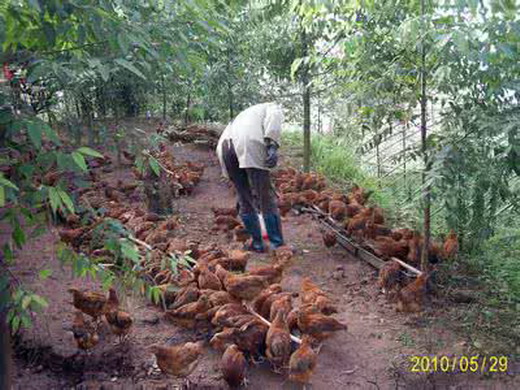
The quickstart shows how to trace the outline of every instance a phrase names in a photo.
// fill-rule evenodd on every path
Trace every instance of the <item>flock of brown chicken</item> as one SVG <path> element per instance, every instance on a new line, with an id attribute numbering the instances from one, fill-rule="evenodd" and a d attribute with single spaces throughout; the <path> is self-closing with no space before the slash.
<path id="1" fill-rule="evenodd" d="M 224 379 L 233 387 L 245 383 L 247 366 L 266 359 L 276 372 L 287 372 L 291 380 L 308 384 L 316 364 L 318 345 L 323 340 L 348 327 L 331 316 L 338 311 L 330 297 L 308 278 L 304 278 L 299 293 L 283 291 L 281 284 L 284 270 L 294 254 L 289 247 L 282 247 L 273 252 L 272 264 L 248 268 L 249 253 L 239 250 L 225 250 L 215 245 L 202 246 L 197 242 L 176 238 L 174 232 L 179 220 L 174 217 L 162 217 L 130 204 L 139 200 L 139 183 L 119 181 L 115 187 L 100 179 L 98 174 L 110 172 L 111 159 L 97 159 L 90 175 L 94 186 L 80 192 L 80 203 L 94 208 L 106 210 L 105 217 L 119 220 L 151 254 L 141 260 L 139 274 L 150 284 L 162 290 L 162 301 L 166 308 L 165 317 L 174 324 L 210 336 L 209 345 L 223 353 L 220 366 Z M 348 235 L 362 241 L 379 256 L 388 260 L 380 272 L 379 284 L 383 289 L 396 292 L 399 311 L 420 311 L 420 298 L 423 294 L 428 276 L 425 272 L 404 286 L 400 265 L 390 259 L 396 257 L 414 266 L 418 266 L 423 239 L 421 235 L 408 229 L 389 229 L 384 224 L 385 220 L 381 208 L 366 206 L 370 193 L 356 186 L 346 195 L 328 188 L 324 177 L 315 173 L 304 174 L 287 167 L 272 174 L 278 190 L 280 211 L 283 216 L 294 207 L 316 206 L 343 227 Z M 104 317 L 112 333 L 124 339 L 132 327 L 132 316 L 119 308 L 119 301 L 114 289 L 110 290 L 108 297 L 101 293 L 70 289 L 77 312 L 73 324 L 73 332 L 79 348 L 87 351 L 98 343 L 99 320 Z M 177 376 L 186 376 L 195 368 L 204 351 L 205 342 L 199 341 L 175 345 L 155 345 L 150 348 L 163 372 Z M 156 157 L 172 180 L 172 191 L 189 195 L 201 177 L 204 167 L 194 163 L 175 164 L 173 157 L 164 147 Z M 81 227 L 79 216 L 69 215 L 66 219 L 67 228 L 60 229 L 60 238 L 77 249 L 87 250 L 94 256 L 109 255 L 105 249 L 91 245 L 92 231 L 104 218 L 91 220 L 87 226 Z M 239 220 L 236 209 L 214 208 L 215 229 L 230 232 L 239 243 L 250 238 Z M 443 246 L 431 243 L 430 261 L 454 256 L 458 249 L 457 237 L 452 231 Z M 164 266 L 164 259 L 168 254 L 182 258 L 187 253 L 195 261 L 194 266 L 185 261 L 176 271 Z M 336 244 L 336 236 L 327 232 L 322 237 L 327 248 Z M 92 316 L 93 322 L 86 321 L 82 313 Z M 138 179 L 143 179 L 138 172 L 134 172 Z"/>
<path id="2" fill-rule="evenodd" d="M 397 308 L 401 311 L 419 311 L 422 306 L 422 301 L 425 294 L 428 275 L 425 271 L 414 280 L 407 283 L 400 264 L 390 259 L 395 258 L 404 261 L 414 267 L 419 267 L 424 240 L 421 234 L 407 228 L 391 229 L 385 225 L 385 220 L 382 210 L 378 207 L 365 205 L 371 193 L 358 186 L 354 186 L 348 194 L 344 194 L 338 191 L 328 189 L 325 178 L 317 173 L 302 173 L 292 168 L 279 169 L 273 176 L 278 190 L 281 194 L 279 198 L 279 206 L 282 216 L 294 207 L 309 207 L 314 206 L 330 216 L 347 235 L 355 239 L 368 249 L 381 258 L 388 261 L 380 271 L 379 284 L 384 291 L 389 291 L 392 299 L 397 298 Z M 451 230 L 443 245 L 434 241 L 430 243 L 428 257 L 430 264 L 435 264 L 442 259 L 452 258 L 457 254 L 459 246 L 457 235 Z M 331 232 L 324 232 L 323 237 L 324 244 L 328 247 L 334 246 L 336 242 L 336 235 Z"/>
<path id="3" fill-rule="evenodd" d="M 257 267 L 247 267 L 249 253 L 239 250 L 224 250 L 215 245 L 202 246 L 197 242 L 176 238 L 174 232 L 179 220 L 174 217 L 163 217 L 131 205 L 140 183 L 119 181 L 116 188 L 104 180 L 98 180 L 98 173 L 109 173 L 103 167 L 110 164 L 109 159 L 103 159 L 91 175 L 94 185 L 89 191 L 81 191 L 80 203 L 96 208 L 106 209 L 104 218 L 92 219 L 88 225 L 81 227 L 79 216 L 69 215 L 65 220 L 66 227 L 59 230 L 61 239 L 76 248 L 96 256 L 110 256 L 107 250 L 92 244 L 95 227 L 108 217 L 119 220 L 135 237 L 139 243 L 151 251 L 150 256 L 143 257 L 139 273 L 150 285 L 157 286 L 163 292 L 162 301 L 167 308 L 165 317 L 175 324 L 210 336 L 210 346 L 222 352 L 221 369 L 224 378 L 233 388 L 245 382 L 247 366 L 266 359 L 276 372 L 287 372 L 292 380 L 304 383 L 308 382 L 316 364 L 316 345 L 336 331 L 343 330 L 347 327 L 330 315 L 338 312 L 330 298 L 309 279 L 304 279 L 299 293 L 284 292 L 280 284 L 284 270 L 294 254 L 290 248 L 282 247 L 276 250 L 271 264 Z M 108 296 L 99 292 L 70 289 L 75 307 L 79 310 L 75 315 L 72 329 L 79 348 L 85 350 L 95 347 L 99 340 L 98 331 L 103 316 L 111 331 L 123 339 L 132 329 L 132 317 L 120 308 L 115 290 L 111 289 Z M 163 372 L 177 376 L 186 376 L 195 368 L 204 350 L 204 341 L 173 345 L 155 345 L 150 348 Z M 216 228 L 232 232 L 238 242 L 246 241 L 249 236 L 237 218 L 236 209 L 214 208 Z M 173 158 L 163 150 L 157 158 L 167 170 L 178 172 L 182 184 L 182 174 L 187 170 L 190 184 L 197 184 L 203 167 L 189 163 L 180 166 L 172 164 Z M 168 255 L 183 257 L 187 252 L 196 262 L 194 268 L 188 263 L 179 264 L 176 272 L 165 266 L 163 259 Z M 92 316 L 93 322 L 86 320 L 82 313 Z"/>

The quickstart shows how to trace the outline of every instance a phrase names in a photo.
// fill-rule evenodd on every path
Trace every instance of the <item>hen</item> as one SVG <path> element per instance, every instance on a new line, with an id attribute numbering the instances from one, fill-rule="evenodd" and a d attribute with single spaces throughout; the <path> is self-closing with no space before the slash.
<path id="1" fill-rule="evenodd" d="M 126 312 L 119 309 L 119 300 L 116 292 L 114 288 L 110 288 L 109 295 L 105 317 L 109 325 L 112 332 L 119 337 L 120 342 L 128 335 L 131 329 L 133 322 L 132 317 Z"/>
<path id="2" fill-rule="evenodd" d="M 222 284 L 218 276 L 213 273 L 205 266 L 199 267 L 200 272 L 198 278 L 198 283 L 199 289 L 222 290 Z"/>
<path id="3" fill-rule="evenodd" d="M 189 329 L 193 329 L 198 325 L 204 325 L 204 319 L 197 319 L 197 315 L 199 315 L 204 313 L 211 309 L 211 305 L 209 297 L 206 295 L 201 295 L 196 302 L 189 303 L 178 308 L 174 310 L 169 310 L 165 312 L 166 317 L 174 323 L 178 325 Z"/>
<path id="4" fill-rule="evenodd" d="M 327 315 L 333 314 L 338 312 L 332 301 L 323 290 L 320 289 L 317 285 L 313 283 L 309 277 L 303 279 L 301 287 L 301 300 L 304 305 L 313 304 L 323 313 Z"/>
<path id="5" fill-rule="evenodd" d="M 245 300 L 252 300 L 265 288 L 269 285 L 268 281 L 268 277 L 257 275 L 240 275 L 240 276 L 229 273 L 225 278 L 223 282 L 225 289 L 232 295 L 237 298 Z"/>
<path id="6" fill-rule="evenodd" d="M 347 325 L 344 324 L 333 318 L 323 314 L 321 312 L 314 304 L 309 306 L 300 308 L 298 314 L 297 323 L 298 327 L 302 332 L 310 335 L 317 340 L 323 340 L 329 337 L 333 332 L 347 329 Z"/>
<path id="7" fill-rule="evenodd" d="M 272 304 L 270 308 L 270 315 L 269 317 L 272 322 L 275 319 L 279 312 L 282 312 L 287 316 L 292 309 L 292 299 L 291 295 L 285 295 L 275 300 Z"/>
<path id="8" fill-rule="evenodd" d="M 245 383 L 246 379 L 247 363 L 243 353 L 239 349 L 235 343 L 227 347 L 222 357 L 220 365 L 224 380 L 228 383 L 231 388 L 235 388 L 240 386 Z"/>
<path id="9" fill-rule="evenodd" d="M 299 347 L 291 356 L 289 362 L 289 379 L 293 381 L 304 384 L 308 384 L 316 366 L 317 360 L 317 355 L 311 347 L 312 339 L 309 335 L 303 335 L 302 342 Z"/>
<path id="10" fill-rule="evenodd" d="M 451 230 L 446 239 L 444 243 L 443 248 L 444 257 L 447 259 L 454 258 L 457 254 L 459 250 L 459 244 L 457 234 L 452 230 Z"/>
<path id="11" fill-rule="evenodd" d="M 98 323 L 98 318 L 105 314 L 106 310 L 107 299 L 105 295 L 101 293 L 97 292 L 82 292 L 76 288 L 71 288 L 67 291 L 73 294 L 73 303 L 74 307 L 86 314 L 92 317 Z"/>
<path id="12" fill-rule="evenodd" d="M 186 342 L 188 343 L 171 346 L 163 345 L 164 346 L 156 345 L 150 347 L 150 351 L 156 356 L 157 364 L 164 373 L 175 376 L 182 377 L 189 375 L 195 368 L 203 351 L 203 343 L 199 342 L 195 343 L 191 342 Z"/>
<path id="13" fill-rule="evenodd" d="M 276 371 L 286 366 L 289 360 L 291 352 L 291 340 L 289 330 L 286 321 L 286 317 L 284 313 L 280 311 L 277 315 L 269 328 L 266 338 L 266 355 Z"/>
<path id="14" fill-rule="evenodd" d="M 334 247 L 332 246 L 336 245 L 337 241 L 336 235 L 333 232 L 327 231 L 325 232 L 324 232 L 322 236 L 323 240 L 324 243 L 327 248 Z"/>
<path id="15" fill-rule="evenodd" d="M 281 283 L 284 267 L 282 264 L 273 264 L 275 265 L 270 265 L 259 267 L 254 268 L 248 271 L 250 275 L 253 275 L 261 276 L 265 277 L 269 284 L 277 283 Z"/>
<path id="16" fill-rule="evenodd" d="M 255 298 L 252 302 L 252 308 L 258 313 L 260 312 L 265 301 L 268 298 L 272 295 L 280 293 L 282 290 L 282 288 L 280 284 L 272 284 L 267 288 L 260 293 L 260 295 Z"/>
<path id="17" fill-rule="evenodd" d="M 200 294 L 200 290 L 196 286 L 192 285 L 188 285 L 179 290 L 176 295 L 175 300 L 169 309 L 176 309 L 189 303 L 196 302 L 199 298 Z"/>
<path id="18" fill-rule="evenodd" d="M 211 207 L 211 209 L 215 217 L 220 216 L 230 216 L 236 218 L 238 215 L 238 211 L 236 207 L 228 208 L 221 208 Z"/>
<path id="19" fill-rule="evenodd" d="M 341 201 L 337 200 L 333 200 L 329 202 L 329 213 L 332 218 L 337 221 L 342 221 L 347 215 L 347 205 Z"/>
<path id="20" fill-rule="evenodd" d="M 397 295 L 397 310 L 403 312 L 418 312 L 422 310 L 423 301 L 425 296 L 428 278 L 428 274 L 422 273 L 413 281 L 400 290 Z"/>
<path id="21" fill-rule="evenodd" d="M 397 262 L 393 261 L 387 261 L 384 265 L 379 271 L 378 282 L 379 286 L 383 291 L 383 293 L 389 292 L 393 292 L 399 285 L 401 277 L 401 266 Z"/>
<path id="22" fill-rule="evenodd" d="M 86 351 L 96 346 L 99 340 L 99 337 L 95 330 L 85 322 L 82 312 L 76 312 L 75 315 L 72 326 L 73 335 L 79 349 Z"/>
<path id="23" fill-rule="evenodd" d="M 220 215 L 222 216 L 217 216 L 215 219 L 215 224 L 220 228 L 227 231 L 232 230 L 236 227 L 241 225 L 241 223 L 234 217 L 226 215 Z"/>

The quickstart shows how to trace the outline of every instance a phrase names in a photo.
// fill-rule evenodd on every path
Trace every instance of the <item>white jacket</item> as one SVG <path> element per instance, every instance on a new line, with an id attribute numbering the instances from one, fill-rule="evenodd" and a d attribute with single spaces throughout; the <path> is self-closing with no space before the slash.
<path id="1" fill-rule="evenodd" d="M 222 172 L 225 177 L 229 177 L 223 161 L 222 150 L 222 144 L 224 140 L 231 139 L 233 143 L 238 159 L 240 168 L 255 168 L 269 170 L 265 165 L 266 154 L 264 138 L 270 138 L 278 144 L 280 144 L 281 132 L 281 128 L 283 120 L 283 113 L 280 105 L 271 102 L 254 105 L 241 112 L 226 128 L 222 134 L 219 140 L 216 151 L 222 168 Z"/>

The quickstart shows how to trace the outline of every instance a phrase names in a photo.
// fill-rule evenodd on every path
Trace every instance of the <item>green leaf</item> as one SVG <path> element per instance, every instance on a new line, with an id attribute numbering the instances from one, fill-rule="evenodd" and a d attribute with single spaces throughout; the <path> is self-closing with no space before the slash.
<path id="1" fill-rule="evenodd" d="M 12 319 L 11 324 L 11 328 L 13 333 L 16 333 L 18 330 L 19 329 L 21 320 L 19 316 L 15 315 Z"/>
<path id="2" fill-rule="evenodd" d="M 0 207 L 3 207 L 5 204 L 5 191 L 4 187 L 0 187 Z"/>
<path id="3" fill-rule="evenodd" d="M 123 256 L 135 262 L 139 262 L 139 254 L 136 246 L 126 239 L 122 239 L 121 242 L 121 252 Z"/>
<path id="4" fill-rule="evenodd" d="M 61 145 L 61 142 L 56 132 L 51 127 L 46 124 L 43 124 L 42 126 L 45 134 L 51 141 L 57 145 Z"/>
<path id="5" fill-rule="evenodd" d="M 149 161 L 149 165 L 154 173 L 158 176 L 160 176 L 160 170 L 161 170 L 158 162 L 155 158 L 151 157 L 150 157 Z"/>
<path id="6" fill-rule="evenodd" d="M 2 176 L 0 176 L 0 185 L 2 186 L 11 188 L 18 191 L 19 189 L 16 185 L 9 180 L 5 178 Z"/>
<path id="7" fill-rule="evenodd" d="M 93 157 L 99 158 L 103 158 L 104 156 L 98 152 L 88 147 L 81 147 L 77 149 L 77 152 L 81 153 L 81 154 Z"/>
<path id="8" fill-rule="evenodd" d="M 22 299 L 22 303 L 21 306 L 23 309 L 27 309 L 29 306 L 31 302 L 31 295 L 27 295 Z"/>
<path id="9" fill-rule="evenodd" d="M 71 156 L 80 169 L 86 172 L 88 169 L 86 162 L 82 154 L 78 152 L 72 152 Z"/>
<path id="10" fill-rule="evenodd" d="M 42 297 L 38 295 L 34 294 L 32 296 L 31 294 L 32 302 L 34 302 L 38 307 L 36 308 L 44 308 L 48 306 L 48 302 Z"/>
<path id="11" fill-rule="evenodd" d="M 52 270 L 48 269 L 44 269 L 39 272 L 39 277 L 41 280 L 45 280 L 46 279 L 52 274 Z"/>
<path id="12" fill-rule="evenodd" d="M 48 187 L 48 193 L 51 206 L 53 212 L 56 213 L 57 209 L 61 206 L 62 202 L 56 188 L 52 187 Z"/>
<path id="13" fill-rule="evenodd" d="M 39 149 L 41 148 L 42 135 L 42 131 L 41 127 L 37 124 L 33 122 L 28 122 L 27 125 L 27 129 L 29 137 L 34 146 Z"/>
<path id="14" fill-rule="evenodd" d="M 146 80 L 146 78 L 142 72 L 138 69 L 131 63 L 128 61 L 124 59 L 116 59 L 115 62 L 130 71 L 144 80 Z"/>
<path id="15" fill-rule="evenodd" d="M 60 197 L 67 208 L 71 213 L 74 213 L 74 205 L 72 200 L 70 197 L 65 191 L 58 189 L 57 191 Z"/>
<path id="16" fill-rule="evenodd" d="M 25 234 L 19 224 L 14 228 L 12 235 L 12 237 L 17 246 L 20 248 L 22 247 L 26 240 L 26 238 Z"/>

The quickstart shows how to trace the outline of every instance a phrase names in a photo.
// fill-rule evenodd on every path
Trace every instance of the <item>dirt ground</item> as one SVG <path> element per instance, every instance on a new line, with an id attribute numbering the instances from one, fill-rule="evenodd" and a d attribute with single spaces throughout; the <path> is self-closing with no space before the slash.
<path id="1" fill-rule="evenodd" d="M 483 375 L 479 374 L 411 374 L 409 357 L 413 355 L 463 355 L 466 351 L 466 342 L 448 331 L 439 319 L 446 315 L 443 302 L 433 299 L 426 311 L 417 315 L 397 313 L 395 309 L 376 288 L 376 270 L 337 247 L 330 250 L 323 245 L 318 223 L 308 215 L 297 215 L 292 212 L 282 221 L 286 241 L 298 249 L 297 256 L 284 274 L 283 285 L 286 290 L 297 291 L 303 276 L 309 276 L 337 301 L 339 312 L 336 317 L 348 325 L 348 331 L 338 333 L 324 343 L 310 387 L 317 390 L 350 389 L 505 389 L 520 388 L 518 377 L 506 374 Z M 50 304 L 46 311 L 37 316 L 34 328 L 25 331 L 13 350 L 14 360 L 13 382 L 16 389 L 163 389 L 167 388 L 222 389 L 228 388 L 219 373 L 220 354 L 207 345 L 206 353 L 196 369 L 186 380 L 170 378 L 159 372 L 147 347 L 155 343 L 176 342 L 209 338 L 208 334 L 197 334 L 176 327 L 164 320 L 161 310 L 132 291 L 123 298 L 123 306 L 134 316 L 135 326 L 130 341 L 117 346 L 105 326 L 99 344 L 90 355 L 76 355 L 76 347 L 70 329 L 73 311 L 67 289 L 73 285 L 85 288 L 100 288 L 99 282 L 73 278 L 69 268 L 60 264 L 54 252 L 58 238 L 57 231 L 51 227 L 46 233 L 33 240 L 20 252 L 14 273 L 37 293 L 47 298 Z M 191 196 L 176 199 L 175 211 L 181 218 L 182 224 L 176 231 L 178 236 L 205 243 L 216 242 L 229 247 L 239 247 L 224 234 L 211 230 L 213 219 L 210 206 L 225 207 L 234 205 L 234 195 L 227 183 L 221 180 L 218 162 L 212 152 L 189 145 L 174 145 L 174 153 L 178 159 L 205 162 L 206 168 L 203 178 Z M 248 389 L 290 389 L 299 387 L 271 371 L 266 362 L 250 368 L 248 375 Z M 52 276 L 42 281 L 37 276 L 40 269 L 52 269 Z M 250 265 L 268 261 L 265 255 L 254 255 Z"/>

